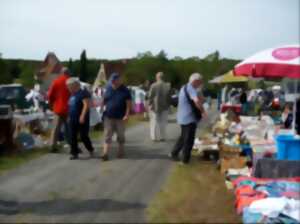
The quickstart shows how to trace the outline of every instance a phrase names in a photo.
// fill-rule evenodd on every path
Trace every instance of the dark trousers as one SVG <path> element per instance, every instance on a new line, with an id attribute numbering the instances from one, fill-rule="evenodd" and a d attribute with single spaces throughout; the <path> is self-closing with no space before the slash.
<path id="1" fill-rule="evenodd" d="M 180 151 L 183 150 L 182 152 L 183 158 L 182 156 L 182 160 L 184 163 L 188 163 L 190 160 L 192 148 L 193 148 L 196 131 L 197 125 L 196 123 L 190 123 L 192 124 L 185 125 L 181 125 L 181 134 L 174 147 L 172 151 L 172 156 L 176 157 L 178 156 Z"/>
<path id="2" fill-rule="evenodd" d="M 76 156 L 79 154 L 78 141 L 78 132 L 84 145 L 89 152 L 93 152 L 94 150 L 91 141 L 89 137 L 89 122 L 85 122 L 84 124 L 79 124 L 78 122 L 74 122 L 70 121 L 69 123 L 69 127 L 71 140 L 70 146 L 71 144 L 71 154 L 75 156 Z"/>

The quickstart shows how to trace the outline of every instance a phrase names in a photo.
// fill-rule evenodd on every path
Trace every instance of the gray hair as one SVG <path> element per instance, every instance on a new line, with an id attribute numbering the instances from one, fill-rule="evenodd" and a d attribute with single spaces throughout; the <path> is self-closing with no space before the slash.
<path id="1" fill-rule="evenodd" d="M 195 73 L 191 74 L 191 75 L 189 79 L 189 83 L 191 83 L 197 80 L 202 80 L 203 78 L 201 74 L 199 73 Z"/>
<path id="2" fill-rule="evenodd" d="M 80 83 L 79 79 L 75 77 L 70 77 L 72 78 L 67 79 L 66 84 L 68 86 L 74 85 L 75 84 L 80 85 Z"/>

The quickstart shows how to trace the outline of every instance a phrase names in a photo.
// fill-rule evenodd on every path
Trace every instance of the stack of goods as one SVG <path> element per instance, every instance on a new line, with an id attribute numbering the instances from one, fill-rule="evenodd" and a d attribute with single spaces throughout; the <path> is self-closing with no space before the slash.
<path id="1" fill-rule="evenodd" d="M 198 154 L 204 158 L 205 160 L 216 161 L 219 159 L 219 149 L 218 145 L 219 143 L 219 139 L 220 138 L 209 135 L 207 135 L 201 138 L 196 138 L 194 143 L 194 147 L 193 148 L 197 150 Z"/>
<path id="2" fill-rule="evenodd" d="M 241 154 L 242 152 L 240 148 L 238 147 L 231 146 L 225 145 L 220 144 L 220 157 L 221 173 L 225 173 L 228 169 L 238 169 L 243 168 L 247 165 L 247 161 L 249 161 L 249 159 Z"/>
<path id="3" fill-rule="evenodd" d="M 236 207 L 238 214 L 243 214 L 243 223 L 296 223 L 300 222 L 300 177 L 292 178 L 268 179 L 248 177 L 240 177 L 233 181 L 235 190 L 236 200 Z"/>
<path id="4" fill-rule="evenodd" d="M 230 125 L 230 121 L 227 118 L 227 114 L 223 113 L 224 114 L 221 114 L 219 119 L 213 127 L 212 130 L 214 134 L 215 135 L 219 137 L 224 137 L 227 132 Z"/>
<path id="5" fill-rule="evenodd" d="M 233 188 L 232 181 L 241 176 L 250 176 L 252 170 L 251 166 L 252 168 L 251 158 L 248 157 L 243 155 L 243 150 L 239 147 L 220 144 L 220 169 L 221 173 L 225 174 L 226 178 L 226 179 L 225 183 L 228 189 L 232 189 Z"/>
<path id="6" fill-rule="evenodd" d="M 232 116 L 232 121 L 229 126 L 228 131 L 226 135 L 222 140 L 223 144 L 220 144 L 220 156 L 221 172 L 224 173 L 229 169 L 242 169 L 247 168 L 247 163 L 249 167 L 248 163 L 252 158 L 252 150 L 249 144 L 249 141 L 243 130 L 239 116 Z"/>
<path id="7" fill-rule="evenodd" d="M 227 113 L 221 114 L 219 119 L 213 127 L 212 129 L 213 135 L 206 138 L 196 139 L 194 146 L 206 161 L 207 160 L 219 161 L 220 168 L 222 173 L 224 173 L 229 169 L 240 169 L 247 168 L 247 164 L 252 158 L 252 151 L 250 146 L 247 137 L 243 131 L 240 118 L 235 113 L 228 109 Z"/>
<path id="8" fill-rule="evenodd" d="M 46 113 L 38 112 L 30 114 L 20 113 L 15 112 L 14 117 L 13 124 L 14 130 L 13 135 L 14 144 L 14 148 L 18 150 L 27 150 L 29 149 L 45 147 L 48 143 L 52 126 L 51 125 L 52 113 Z"/>
<path id="9" fill-rule="evenodd" d="M 226 176 L 226 180 L 225 182 L 227 189 L 232 190 L 234 188 L 233 181 L 240 177 L 246 176 L 244 177 L 250 177 L 251 175 L 252 170 L 251 166 L 245 166 L 247 167 L 236 169 L 230 168 L 226 170 L 225 174 Z"/>
<path id="10" fill-rule="evenodd" d="M 226 185 L 228 189 L 234 189 L 236 197 L 236 208 L 238 213 L 243 215 L 243 223 L 300 223 L 300 183 L 299 148 L 300 142 L 293 141 L 285 137 L 282 146 L 283 150 L 277 148 L 281 143 L 277 137 L 276 142 L 274 137 L 280 133 L 279 127 L 274 124 L 274 120 L 269 116 L 252 117 L 234 116 L 228 114 L 222 116 L 220 121 L 215 126 L 215 131 L 220 138 L 219 153 L 221 172 L 225 174 L 226 178 Z M 218 131 L 222 128 L 222 134 Z"/>

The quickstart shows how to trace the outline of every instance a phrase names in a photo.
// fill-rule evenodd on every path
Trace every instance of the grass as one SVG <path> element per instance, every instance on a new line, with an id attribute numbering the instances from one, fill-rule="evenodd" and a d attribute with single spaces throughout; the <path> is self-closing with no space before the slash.
<path id="1" fill-rule="evenodd" d="M 148 121 L 144 118 L 143 114 L 135 114 L 130 116 L 128 121 L 127 123 L 127 127 L 131 127 L 138 124 L 139 123 L 144 121 Z"/>
<path id="2" fill-rule="evenodd" d="M 147 210 L 147 215 L 149 223 L 234 223 L 239 223 L 241 222 L 240 218 L 236 215 L 234 208 L 234 194 L 226 189 L 225 184 L 225 179 L 217 169 L 215 165 L 209 162 L 200 161 L 195 157 L 193 157 L 191 163 L 187 166 L 176 164 L 171 173 L 166 183 L 150 204 Z"/>
<path id="3" fill-rule="evenodd" d="M 92 141 L 95 140 L 96 140 L 102 137 L 103 133 L 103 131 L 104 130 L 100 129 L 96 128 L 98 129 L 92 129 L 89 134 L 90 137 Z"/>
<path id="4" fill-rule="evenodd" d="M 0 174 L 4 173 L 4 172 L 15 168 L 29 161 L 37 158 L 49 152 L 49 148 L 47 147 L 43 147 L 45 148 L 38 148 L 26 151 L 23 151 L 19 153 L 10 155 L 4 155 L 0 157 Z"/>

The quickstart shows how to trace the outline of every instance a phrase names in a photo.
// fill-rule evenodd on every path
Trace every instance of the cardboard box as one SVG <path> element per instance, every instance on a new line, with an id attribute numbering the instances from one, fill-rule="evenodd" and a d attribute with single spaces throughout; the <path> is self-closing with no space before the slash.
<path id="1" fill-rule="evenodd" d="M 220 158 L 226 158 L 239 157 L 241 152 L 241 149 L 239 147 L 235 147 L 223 144 L 220 144 L 219 146 L 220 154 Z"/>
<path id="2" fill-rule="evenodd" d="M 232 158 L 222 158 L 221 161 L 221 173 L 223 173 L 223 174 L 229 169 L 240 169 L 245 167 L 247 163 L 247 158 L 245 157 L 236 157 Z"/>

